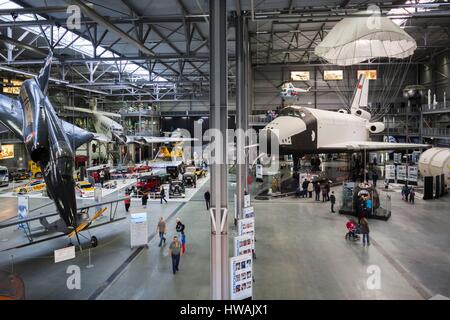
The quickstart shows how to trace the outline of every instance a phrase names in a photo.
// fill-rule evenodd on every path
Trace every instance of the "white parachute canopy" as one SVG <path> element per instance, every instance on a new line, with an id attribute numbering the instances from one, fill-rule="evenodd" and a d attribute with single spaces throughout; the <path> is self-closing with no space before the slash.
<path id="1" fill-rule="evenodd" d="M 412 55 L 417 47 L 416 41 L 402 29 L 388 18 L 378 15 L 363 17 L 353 17 L 345 18 L 336 24 L 321 43 L 315 49 L 315 54 L 324 59 L 330 63 L 342 66 L 357 64 L 361 62 L 375 58 L 395 58 L 402 59 Z"/>

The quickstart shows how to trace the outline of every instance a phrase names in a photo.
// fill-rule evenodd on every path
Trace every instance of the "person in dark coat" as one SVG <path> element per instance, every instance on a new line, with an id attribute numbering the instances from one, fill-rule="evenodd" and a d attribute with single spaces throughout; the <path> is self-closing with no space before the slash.
<path id="1" fill-rule="evenodd" d="M 321 187 L 319 182 L 316 182 L 315 185 L 315 199 L 316 201 L 320 201 L 320 197 Z"/>
<path id="2" fill-rule="evenodd" d="M 208 189 L 204 194 L 204 198 L 206 203 L 206 207 L 208 211 L 210 208 L 210 193 Z"/>
<path id="3" fill-rule="evenodd" d="M 336 202 L 336 198 L 334 194 L 334 191 L 332 191 L 330 198 L 331 207 L 331 211 L 332 213 L 336 212 L 334 210 L 334 206 Z"/>
<path id="4" fill-rule="evenodd" d="M 165 190 L 163 186 L 161 186 L 160 191 L 160 203 L 162 204 L 164 199 L 165 203 L 167 203 L 167 201 L 165 197 Z"/>
<path id="5" fill-rule="evenodd" d="M 373 186 L 376 187 L 378 178 L 378 174 L 375 172 L 373 172 L 372 176 Z"/>
<path id="6" fill-rule="evenodd" d="M 145 209 L 146 208 L 148 199 L 148 193 L 149 192 L 145 191 L 144 192 L 141 199 L 142 201 L 142 205 Z"/>

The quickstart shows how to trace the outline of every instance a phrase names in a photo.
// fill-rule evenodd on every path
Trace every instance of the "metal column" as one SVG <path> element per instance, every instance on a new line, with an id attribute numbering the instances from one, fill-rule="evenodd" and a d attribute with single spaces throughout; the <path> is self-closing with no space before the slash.
<path id="1" fill-rule="evenodd" d="M 248 29 L 248 20 L 245 18 L 243 26 L 243 36 L 245 64 L 245 73 L 246 91 L 245 96 L 246 98 L 244 106 L 243 117 L 244 130 L 247 134 L 249 122 L 249 113 L 251 112 L 253 104 L 253 94 L 254 90 L 253 85 L 252 66 L 251 59 L 250 43 Z M 244 183 L 249 194 L 250 194 L 250 191 L 247 178 L 249 170 L 249 149 L 246 149 L 245 166 L 246 169 L 245 174 L 245 179 Z M 250 135 L 246 135 L 245 142 L 246 147 L 257 142 L 255 141 L 249 141 Z M 252 138 L 256 137 L 251 136 Z"/>
<path id="2" fill-rule="evenodd" d="M 236 162 L 237 173 L 236 182 L 236 199 L 237 215 L 234 220 L 243 219 L 244 190 L 246 187 L 247 172 L 245 150 L 245 133 L 247 129 L 245 124 L 247 109 L 247 90 L 246 81 L 247 79 L 246 60 L 244 44 L 244 15 L 235 16 L 236 45 L 236 119 Z"/>
<path id="3" fill-rule="evenodd" d="M 217 133 L 211 142 L 214 153 L 210 167 L 211 173 L 210 187 L 211 191 L 211 266 L 211 292 L 211 298 L 215 300 L 224 300 L 229 299 L 229 270 L 227 209 L 228 205 L 226 152 L 227 146 L 227 97 L 228 93 L 227 80 L 227 15 L 226 0 L 209 0 L 210 16 L 209 24 L 210 30 L 209 34 L 210 46 L 210 129 Z"/>

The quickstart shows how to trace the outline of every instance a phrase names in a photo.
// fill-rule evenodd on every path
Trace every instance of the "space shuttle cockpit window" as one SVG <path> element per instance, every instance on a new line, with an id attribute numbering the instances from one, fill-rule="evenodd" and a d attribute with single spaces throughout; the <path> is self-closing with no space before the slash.
<path id="1" fill-rule="evenodd" d="M 301 115 L 300 111 L 294 108 L 291 107 L 287 107 L 283 109 L 280 112 L 279 116 L 286 116 L 297 117 L 301 117 Z"/>

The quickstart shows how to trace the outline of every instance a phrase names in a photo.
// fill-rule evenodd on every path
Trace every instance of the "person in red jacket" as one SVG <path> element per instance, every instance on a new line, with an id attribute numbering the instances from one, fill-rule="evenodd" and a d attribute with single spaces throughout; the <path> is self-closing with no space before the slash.
<path id="1" fill-rule="evenodd" d="M 125 194 L 125 196 L 128 198 L 124 199 L 125 209 L 128 214 L 129 210 L 131 202 L 130 196 L 129 194 Z"/>

